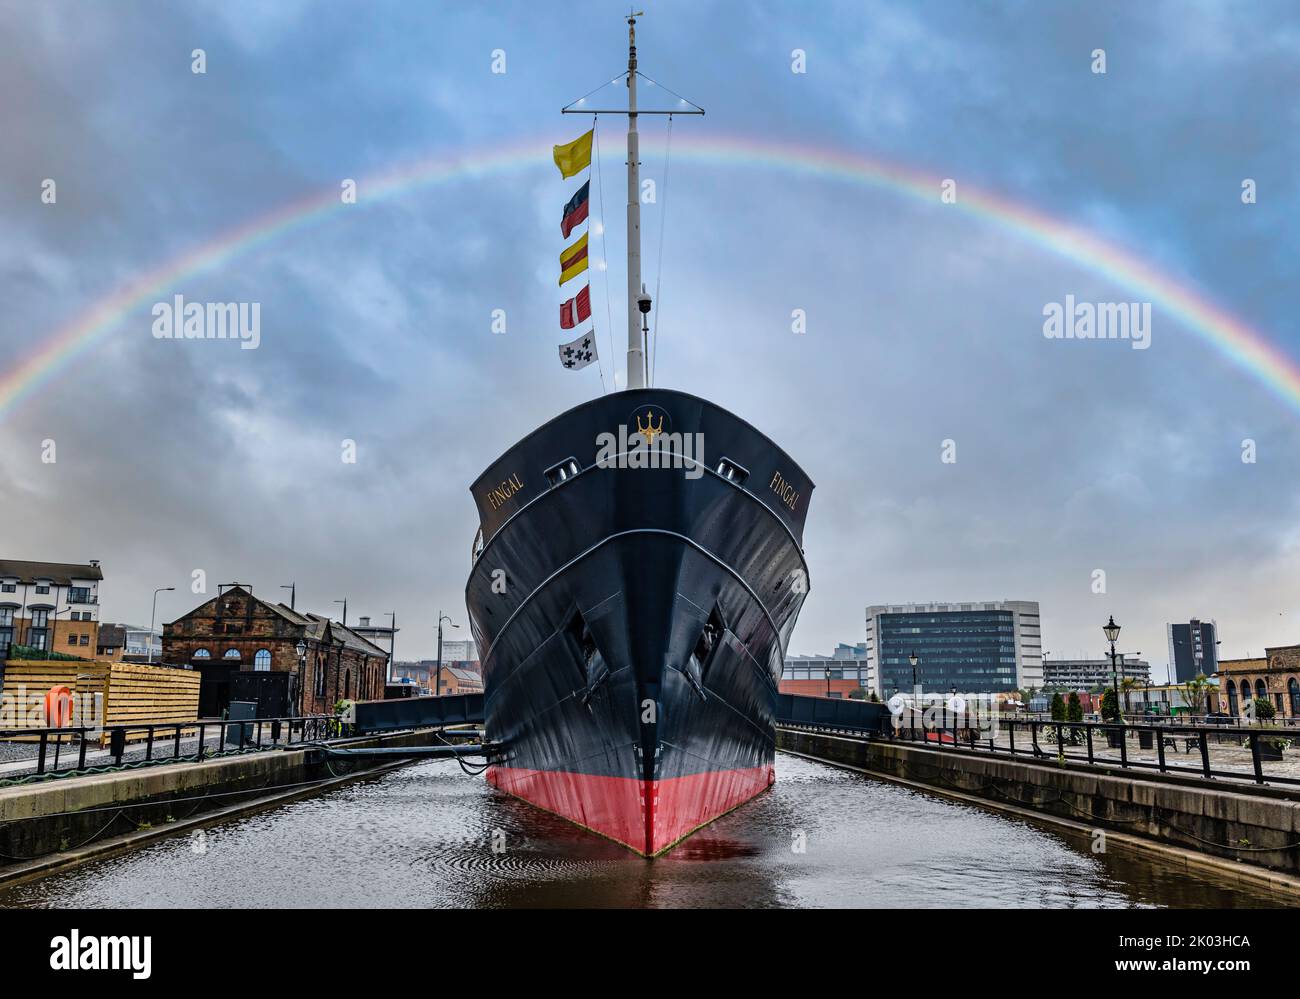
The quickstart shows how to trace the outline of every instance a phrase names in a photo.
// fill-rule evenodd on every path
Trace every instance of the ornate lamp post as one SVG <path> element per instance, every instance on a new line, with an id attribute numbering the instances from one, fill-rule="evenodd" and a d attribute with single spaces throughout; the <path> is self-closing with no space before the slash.
<path id="1" fill-rule="evenodd" d="M 1113 615 L 1111 615 L 1107 624 L 1103 626 L 1103 632 L 1110 645 L 1109 653 L 1112 669 L 1112 684 L 1115 697 L 1116 710 L 1119 715 L 1119 723 L 1123 725 L 1123 715 L 1120 709 L 1117 674 L 1117 655 L 1115 645 L 1122 627 L 1114 622 Z"/>
<path id="2" fill-rule="evenodd" d="M 300 639 L 296 644 L 295 649 L 298 659 L 298 677 L 294 708 L 298 714 L 301 714 L 301 702 L 303 695 L 303 688 L 306 678 L 306 659 L 307 647 L 304 640 Z"/>

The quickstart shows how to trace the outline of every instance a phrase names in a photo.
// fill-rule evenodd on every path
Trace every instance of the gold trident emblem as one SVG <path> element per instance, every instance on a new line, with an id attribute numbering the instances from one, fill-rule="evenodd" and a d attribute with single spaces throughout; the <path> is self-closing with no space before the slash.
<path id="1" fill-rule="evenodd" d="M 637 432 L 645 438 L 647 445 L 653 445 L 655 437 L 663 432 L 664 420 L 664 416 L 661 414 L 658 426 L 654 425 L 652 412 L 647 409 L 647 426 L 642 426 L 640 416 L 636 416 Z"/>

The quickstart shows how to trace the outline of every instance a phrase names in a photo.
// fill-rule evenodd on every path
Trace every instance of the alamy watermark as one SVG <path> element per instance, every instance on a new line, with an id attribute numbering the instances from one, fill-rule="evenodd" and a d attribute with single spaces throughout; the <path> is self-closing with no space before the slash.
<path id="1" fill-rule="evenodd" d="M 632 430 L 625 424 L 620 424 L 617 433 L 603 432 L 596 437 L 597 452 L 595 465 L 600 468 L 671 468 L 684 469 L 686 479 L 699 479 L 704 473 L 704 436 L 702 432 L 690 433 L 665 432 L 663 415 L 655 424 L 653 413 L 647 413 L 644 423 L 638 416 L 636 429 Z"/>
<path id="2" fill-rule="evenodd" d="M 1073 295 L 1066 295 L 1064 303 L 1050 302 L 1043 307 L 1043 336 L 1048 339 L 1104 340 L 1111 339 L 1130 340 L 1133 350 L 1146 350 L 1151 344 L 1151 303 L 1111 303 L 1076 302 Z"/>
<path id="3" fill-rule="evenodd" d="M 153 317 L 152 334 L 155 339 L 216 340 L 239 339 L 241 349 L 257 349 L 260 344 L 260 302 L 185 302 L 183 295 L 177 294 L 171 302 L 157 302 L 152 309 Z"/>
<path id="4" fill-rule="evenodd" d="M 89 691 L 73 692 L 70 688 L 57 686 L 51 689 L 37 689 L 30 692 L 25 684 L 19 683 L 7 687 L 0 695 L 0 729 L 62 727 L 85 728 L 88 736 L 97 736 L 103 729 L 102 695 Z"/>
<path id="5" fill-rule="evenodd" d="M 996 694 L 970 693 L 923 693 L 919 687 L 911 691 L 899 691 L 887 701 L 894 729 L 911 728 L 930 730 L 972 730 L 982 739 L 995 738 L 999 730 L 1000 704 Z"/>

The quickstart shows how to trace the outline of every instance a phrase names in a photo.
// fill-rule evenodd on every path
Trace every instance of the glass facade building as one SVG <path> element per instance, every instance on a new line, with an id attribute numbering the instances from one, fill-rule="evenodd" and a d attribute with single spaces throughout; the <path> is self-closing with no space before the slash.
<path id="1" fill-rule="evenodd" d="M 1029 600 L 977 603 L 878 606 L 867 609 L 868 683 L 883 699 L 913 688 L 913 671 L 909 658 L 914 652 L 917 657 L 916 680 L 924 690 L 970 693 L 1006 692 L 1030 686 L 1042 687 L 1042 658 L 1038 604 Z"/>

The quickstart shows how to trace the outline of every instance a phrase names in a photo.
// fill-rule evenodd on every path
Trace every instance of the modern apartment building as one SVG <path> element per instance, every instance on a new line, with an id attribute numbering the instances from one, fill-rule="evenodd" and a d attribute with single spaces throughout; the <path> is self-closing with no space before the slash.
<path id="1" fill-rule="evenodd" d="M 0 662 L 10 657 L 11 646 L 20 645 L 43 651 L 62 652 L 93 659 L 96 655 L 99 614 L 99 588 L 103 575 L 98 560 L 77 564 L 0 559 Z"/>
<path id="2" fill-rule="evenodd" d="M 1052 659 L 1044 661 L 1044 678 L 1043 687 L 1050 690 L 1071 691 L 1089 691 L 1099 686 L 1108 687 L 1112 684 L 1111 663 L 1109 657 L 1101 659 Z M 1122 682 L 1124 678 L 1133 678 L 1145 684 L 1150 683 L 1150 666 L 1148 662 L 1140 659 L 1125 659 L 1122 655 L 1117 657 L 1116 677 Z"/>
<path id="3" fill-rule="evenodd" d="M 923 689 L 969 693 L 995 693 L 1043 685 L 1039 606 L 1036 601 L 1013 601 L 880 605 L 866 608 L 866 658 L 869 688 L 885 699 L 900 691 L 911 690 L 913 679 L 912 654 L 917 655 L 916 679 Z"/>

